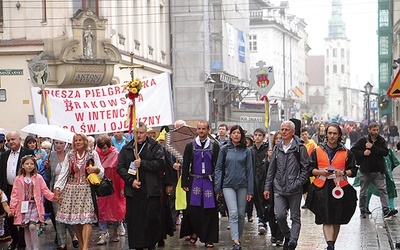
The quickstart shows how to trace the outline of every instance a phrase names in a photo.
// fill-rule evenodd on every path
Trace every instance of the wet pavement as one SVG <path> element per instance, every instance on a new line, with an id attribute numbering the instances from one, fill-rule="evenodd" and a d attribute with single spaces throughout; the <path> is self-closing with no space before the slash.
<path id="1" fill-rule="evenodd" d="M 353 217 L 348 225 L 342 225 L 336 245 L 336 249 L 358 250 L 362 249 L 375 250 L 384 250 L 395 249 L 395 245 L 398 240 L 400 245 L 400 215 L 383 220 L 382 215 L 382 211 L 378 197 L 373 196 L 370 203 L 370 209 L 372 213 L 367 219 L 361 219 L 358 207 Z M 302 209 L 301 219 L 302 225 L 297 250 L 322 250 L 326 248 L 326 245 L 322 231 L 322 226 L 319 226 L 314 223 L 314 216 L 308 209 Z M 270 242 L 269 228 L 266 235 L 258 235 L 257 219 L 254 215 L 254 222 L 245 222 L 244 236 L 241 238 L 243 249 L 264 249 L 269 250 L 282 249 L 282 247 L 274 247 Z M 204 244 L 198 241 L 195 245 L 191 245 L 190 243 L 179 238 L 179 227 L 178 225 L 176 235 L 167 239 L 164 247 L 158 247 L 158 249 L 170 250 L 175 249 L 205 249 Z M 99 235 L 97 227 L 94 227 L 90 249 L 96 250 L 121 249 L 128 249 L 127 238 L 122 236 L 120 242 L 113 242 L 110 240 L 107 245 L 97 246 L 96 243 Z M 227 218 L 223 217 L 220 221 L 220 242 L 215 244 L 214 249 L 231 249 L 230 231 L 226 229 L 228 224 Z M 51 224 L 46 226 L 45 232 L 39 236 L 40 250 L 47 250 L 56 249 L 54 242 L 55 233 Z M 400 196 L 400 166 L 393 171 L 394 179 Z M 0 249 L 7 249 L 8 243 L 0 244 Z M 70 239 L 68 239 L 68 249 L 74 249 Z M 396 208 L 400 208 L 399 203 L 399 198 L 395 199 Z M 395 154 L 400 160 L 400 152 Z M 360 188 L 356 188 L 358 192 Z"/>

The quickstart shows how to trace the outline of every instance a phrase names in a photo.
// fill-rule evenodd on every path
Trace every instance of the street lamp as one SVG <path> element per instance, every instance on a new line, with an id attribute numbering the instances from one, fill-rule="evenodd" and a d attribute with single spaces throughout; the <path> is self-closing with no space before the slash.
<path id="1" fill-rule="evenodd" d="M 211 78 L 213 77 L 209 76 L 208 77 L 204 84 L 205 86 L 206 91 L 210 94 L 211 93 L 214 91 L 215 81 Z"/>
<path id="2" fill-rule="evenodd" d="M 370 124 L 370 96 L 373 86 L 370 82 L 367 82 L 365 86 L 364 86 L 366 98 L 366 116 L 368 127 Z"/>
<path id="3" fill-rule="evenodd" d="M 209 97 L 209 121 L 211 129 L 213 129 L 213 117 L 212 113 L 213 104 L 212 97 L 215 85 L 215 81 L 213 80 L 211 76 L 208 76 L 205 82 L 204 81 L 205 88 L 208 93 Z"/>

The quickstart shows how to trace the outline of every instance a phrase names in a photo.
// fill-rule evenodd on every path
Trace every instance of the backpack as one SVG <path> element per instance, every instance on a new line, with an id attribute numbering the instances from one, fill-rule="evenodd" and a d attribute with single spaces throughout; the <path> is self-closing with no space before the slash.
<path id="1" fill-rule="evenodd" d="M 223 156 L 222 165 L 221 183 L 221 189 L 222 191 L 223 182 L 225 175 L 225 163 L 228 150 L 227 147 L 221 147 L 220 153 L 222 151 Z"/>
<path id="2" fill-rule="evenodd" d="M 303 194 L 308 193 L 309 188 L 311 183 L 310 183 L 309 179 L 307 182 L 302 185 L 302 192 Z M 298 163 L 300 164 L 300 148 L 301 146 L 305 147 L 304 145 L 301 145 L 297 146 L 295 153 L 296 158 Z"/>
<path id="3" fill-rule="evenodd" d="M 298 163 L 300 164 L 300 147 L 305 147 L 305 146 L 301 144 L 296 147 L 295 156 Z M 304 194 L 308 192 L 310 185 L 311 184 L 310 181 L 308 181 L 302 185 L 302 193 Z M 299 175 L 297 176 L 299 179 L 300 174 L 300 170 L 299 172 Z M 276 150 L 276 146 L 275 145 L 274 150 Z M 277 158 L 277 155 L 276 156 Z"/>

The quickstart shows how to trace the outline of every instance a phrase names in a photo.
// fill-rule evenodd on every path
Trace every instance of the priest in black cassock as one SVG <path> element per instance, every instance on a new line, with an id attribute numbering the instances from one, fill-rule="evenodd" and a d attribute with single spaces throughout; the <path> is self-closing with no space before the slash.
<path id="1" fill-rule="evenodd" d="M 137 155 L 135 151 L 134 140 L 125 145 L 120 152 L 118 161 L 117 172 L 125 182 L 124 193 L 126 200 L 126 219 L 128 231 L 128 241 L 129 249 L 154 249 L 157 242 L 162 238 L 161 229 L 162 225 L 160 212 L 161 208 L 161 202 L 160 197 L 162 193 L 162 187 L 159 173 L 163 169 L 164 157 L 161 145 L 152 138 L 147 136 L 147 126 L 140 121 L 137 131 Z"/>
<path id="2" fill-rule="evenodd" d="M 219 151 L 219 144 L 209 138 L 210 129 L 208 121 L 200 121 L 197 125 L 197 132 L 198 136 L 191 142 L 186 145 L 183 158 L 182 175 L 182 187 L 187 193 L 187 205 L 181 226 L 180 237 L 190 236 L 190 243 L 195 244 L 198 239 L 205 244 L 205 247 L 212 248 L 219 240 L 219 223 L 216 198 L 214 191 L 214 173 Z"/>

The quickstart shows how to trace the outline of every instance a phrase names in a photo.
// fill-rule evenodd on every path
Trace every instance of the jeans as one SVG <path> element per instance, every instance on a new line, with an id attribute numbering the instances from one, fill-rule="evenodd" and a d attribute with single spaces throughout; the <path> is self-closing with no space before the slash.
<path id="1" fill-rule="evenodd" d="M 228 209 L 229 213 L 229 219 L 231 236 L 232 240 L 239 240 L 243 233 L 243 231 L 245 220 L 246 202 L 247 204 L 247 188 L 241 188 L 237 190 L 230 188 L 223 188 L 223 192 Z"/>
<path id="2" fill-rule="evenodd" d="M 106 234 L 107 232 L 107 226 L 108 222 L 106 221 L 99 221 L 99 230 L 101 234 Z M 120 222 L 112 222 L 113 225 L 115 230 L 118 229 Z"/>
<path id="3" fill-rule="evenodd" d="M 390 209 L 389 208 L 388 196 L 387 191 L 385 175 L 379 172 L 373 172 L 369 174 L 365 174 L 361 172 L 360 175 L 360 199 L 359 203 L 360 211 L 365 211 L 367 207 L 367 194 L 368 188 L 370 183 L 373 182 L 378 190 L 383 212 L 385 212 Z"/>

